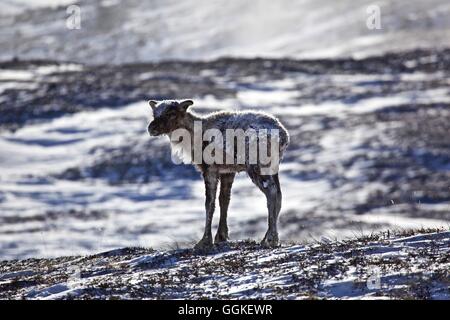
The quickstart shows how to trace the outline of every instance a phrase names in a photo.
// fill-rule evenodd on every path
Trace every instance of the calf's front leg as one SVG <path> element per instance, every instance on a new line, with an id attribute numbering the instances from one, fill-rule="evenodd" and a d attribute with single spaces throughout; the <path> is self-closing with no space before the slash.
<path id="1" fill-rule="evenodd" d="M 218 176 L 216 173 L 207 171 L 203 175 L 204 180 L 205 184 L 205 197 L 206 195 L 205 205 L 206 217 L 204 234 L 201 240 L 196 244 L 195 248 L 204 250 L 206 249 L 210 249 L 213 245 L 212 233 L 211 229 L 212 225 L 212 221 L 215 208 L 215 201 L 218 183 Z"/>
<path id="2" fill-rule="evenodd" d="M 227 213 L 230 200 L 231 192 L 231 188 L 235 177 L 235 173 L 231 173 L 227 174 L 222 174 L 220 177 L 220 192 L 219 196 L 220 212 L 220 217 L 218 229 L 215 238 L 215 243 L 226 242 L 228 239 Z"/>

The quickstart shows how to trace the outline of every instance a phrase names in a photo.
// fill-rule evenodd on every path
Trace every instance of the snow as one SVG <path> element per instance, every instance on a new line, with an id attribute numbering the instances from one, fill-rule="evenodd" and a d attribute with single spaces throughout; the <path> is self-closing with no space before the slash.
<path id="1" fill-rule="evenodd" d="M 332 3 L 326 0 L 310 0 L 295 2 L 284 0 L 277 1 L 259 0 L 249 3 L 221 0 L 198 0 L 137 2 L 131 1 L 76 1 L 81 9 L 81 30 L 64 30 L 67 17 L 66 7 L 75 1 L 66 0 L 50 1 L 14 0 L 1 3 L 0 8 L 5 19 L 4 28 L 9 31 L 0 34 L 0 42 L 7 44 L 0 57 L 9 58 L 15 55 L 25 58 L 46 58 L 89 63 L 155 61 L 177 59 L 200 60 L 225 56 L 252 57 L 284 57 L 307 58 L 349 56 L 362 57 L 382 54 L 388 51 L 402 51 L 416 48 L 419 42 L 424 47 L 443 47 L 447 43 L 449 26 L 447 17 L 450 9 L 445 0 L 415 1 L 400 5 L 394 0 L 380 2 L 382 30 L 367 29 L 366 21 L 369 16 L 365 9 L 374 2 L 369 0 L 355 2 L 348 0 Z M 29 20 L 18 23 L 13 21 L 16 15 L 21 14 L 26 10 L 33 12 Z M 20 47 L 14 44 L 18 37 L 22 39 Z M 430 27 L 430 16 L 433 22 Z"/>
<path id="2" fill-rule="evenodd" d="M 67 114 L 55 119 L 27 125 L 11 132 L 3 131 L 0 135 L 0 210 L 4 218 L 17 219 L 17 223 L 5 223 L 0 226 L 0 250 L 2 259 L 55 256 L 92 253 L 125 246 L 138 246 L 166 248 L 174 244 L 189 246 L 201 237 L 204 214 L 204 186 L 200 179 L 178 178 L 170 183 L 156 180 L 146 184 L 128 183 L 112 185 L 101 179 L 88 178 L 72 181 L 53 177 L 69 168 L 88 166 L 103 154 L 98 149 L 106 146 L 112 148 L 127 145 L 129 141 L 148 141 L 147 124 L 153 116 L 146 100 L 131 104 L 112 108 L 106 105 L 93 110 Z M 379 97 L 362 99 L 355 103 L 325 101 L 321 103 L 299 105 L 297 101 L 299 90 L 293 90 L 297 84 L 309 81 L 330 81 L 338 83 L 351 83 L 353 87 L 364 82 L 389 80 L 391 76 L 381 74 L 321 75 L 317 78 L 297 73 L 287 80 L 270 81 L 258 86 L 249 86 L 216 78 L 238 92 L 234 98 L 219 99 L 209 95 L 195 100 L 192 110 L 201 112 L 222 109 L 258 109 L 281 116 L 295 130 L 320 134 L 317 144 L 321 151 L 288 149 L 280 169 L 283 194 L 283 206 L 281 219 L 293 216 L 297 220 L 280 228 L 280 238 L 301 241 L 314 237 L 342 238 L 361 231 L 370 232 L 384 228 L 448 226 L 448 220 L 403 215 L 401 206 L 384 206 L 366 215 L 356 214 L 352 208 L 357 204 L 364 204 L 371 193 L 378 190 L 387 190 L 383 183 L 365 181 L 365 171 L 371 160 L 357 162 L 348 169 L 338 166 L 358 156 L 371 155 L 361 146 L 367 141 L 390 138 L 380 134 L 387 128 L 384 122 L 352 127 L 339 127 L 323 130 L 323 123 L 313 117 L 324 115 L 345 121 L 354 115 L 370 115 L 384 107 L 407 104 L 412 101 L 419 103 L 449 102 L 448 90 L 442 88 L 419 91 L 413 94 L 409 91 Z M 236 178 L 230 207 L 229 224 L 232 239 L 248 238 L 247 230 L 252 230 L 252 236 L 262 237 L 266 227 L 266 205 L 264 195 L 242 174 Z M 64 64 L 57 66 L 50 65 L 29 70 L 1 70 L 0 75 L 6 84 L 27 81 L 32 85 L 40 82 L 34 76 L 45 78 L 56 72 L 77 72 L 83 70 L 81 65 Z M 327 172 L 329 168 L 353 182 L 336 186 Z M 314 179 L 298 178 L 297 173 L 320 168 Z M 422 208 L 431 211 L 443 211 L 449 204 L 435 203 Z M 424 74 L 411 75 L 407 79 L 417 81 L 426 78 Z M 154 140 L 159 145 L 169 144 L 167 139 Z M 430 81 L 442 75 L 430 74 Z M 81 213 L 87 216 L 85 220 L 76 217 Z M 54 218 L 48 218 L 49 212 L 53 212 Z M 219 220 L 215 214 L 214 226 Z"/>
<path id="3" fill-rule="evenodd" d="M 11 14 L 18 14 L 22 13 L 27 10 L 34 10 L 47 7 L 54 8 L 60 6 L 67 6 L 77 1 L 74 0 L 9 0 L 1 3 L 2 15 Z"/>
<path id="4" fill-rule="evenodd" d="M 449 170 L 446 137 L 449 109 L 448 51 L 425 50 L 364 60 L 305 61 L 257 59 L 212 61 L 224 57 L 276 57 L 309 58 L 381 55 L 387 51 L 407 50 L 418 46 L 436 48 L 448 43 L 450 5 L 445 0 L 413 1 L 399 11 L 397 1 L 389 0 L 382 3 L 383 30 L 367 30 L 365 9 L 372 1 L 330 3 L 323 0 L 233 2 L 222 0 L 147 1 L 78 1 L 82 11 L 81 30 L 65 29 L 67 0 L 11 0 L 0 3 L 0 26 L 1 60 L 20 59 L 2 63 L 0 74 L 0 121 L 0 261 L 0 283 L 13 291 L 0 290 L 0 298 L 52 299 L 93 297 L 148 298 L 285 298 L 372 299 L 411 298 L 448 299 L 450 223 L 447 177 Z M 231 241 L 206 254 L 189 250 L 201 237 L 204 223 L 204 185 L 199 176 L 180 175 L 163 150 L 170 142 L 165 138 L 150 138 L 146 130 L 153 113 L 144 98 L 147 94 L 166 95 L 182 92 L 194 100 L 193 110 L 202 114 L 219 110 L 258 110 L 278 116 L 293 136 L 280 170 L 283 201 L 279 229 L 282 247 L 266 251 L 253 242 L 238 239 L 260 240 L 268 227 L 266 198 L 243 173 L 234 182 L 228 218 Z M 205 60 L 201 63 L 169 62 L 133 71 L 114 63 L 171 60 Z M 139 179 L 129 181 L 119 177 L 120 166 L 135 169 Z M 68 62 L 23 62 L 28 58 L 55 59 Z M 82 178 L 71 178 L 62 174 L 78 168 Z M 98 164 L 103 168 L 112 168 L 103 175 L 91 174 Z M 158 168 L 148 180 L 139 180 L 153 165 Z M 103 74 L 118 76 L 114 81 L 100 81 Z M 218 204 L 212 227 L 216 229 L 220 213 Z M 116 103 L 118 89 L 127 103 Z M 31 285 L 15 287 L 16 280 L 23 280 Z M 160 290 L 163 282 L 175 290 Z M 95 69 L 88 64 L 111 64 Z M 130 162 L 119 161 L 132 154 Z M 68 100 L 67 92 L 78 96 Z M 42 268 L 42 262 L 55 268 Z M 404 229 L 421 229 L 412 233 Z"/>
<path id="5" fill-rule="evenodd" d="M 29 70 L 16 70 L 0 69 L 0 80 L 3 81 L 12 81 L 10 80 L 23 81 L 36 80 L 36 77 L 44 76 L 45 75 L 49 75 L 53 73 L 62 72 L 74 72 L 82 70 L 82 66 L 78 64 L 63 64 L 59 65 L 54 65 L 42 66 Z"/>
<path id="6" fill-rule="evenodd" d="M 300 245 L 285 245 L 272 250 L 263 249 L 249 242 L 238 242 L 220 246 L 207 254 L 184 249 L 148 252 L 142 249 L 125 248 L 85 257 L 69 257 L 57 260 L 45 260 L 49 268 L 36 268 L 38 260 L 22 261 L 20 266 L 0 262 L 0 270 L 15 270 L 0 275 L 0 281 L 31 281 L 37 277 L 31 285 L 14 287 L 3 292 L 1 296 L 16 299 L 81 299 L 85 298 L 104 299 L 112 297 L 127 299 L 143 298 L 150 299 L 209 299 L 213 298 L 246 299 L 395 299 L 409 298 L 449 299 L 448 283 L 450 231 L 427 231 L 423 230 L 404 234 L 380 234 L 359 238 L 349 238 L 341 242 L 330 241 Z"/>

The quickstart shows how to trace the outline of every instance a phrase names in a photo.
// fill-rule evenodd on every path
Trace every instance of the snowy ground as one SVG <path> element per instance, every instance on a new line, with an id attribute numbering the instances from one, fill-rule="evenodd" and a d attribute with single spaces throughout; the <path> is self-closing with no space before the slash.
<path id="1" fill-rule="evenodd" d="M 189 166 L 177 166 L 171 163 L 167 140 L 150 138 L 145 130 L 151 115 L 146 99 L 192 97 L 198 112 L 203 113 L 219 109 L 252 108 L 265 110 L 279 116 L 290 132 L 292 141 L 281 169 L 281 180 L 284 197 L 280 223 L 280 236 L 283 241 L 300 241 L 322 238 L 342 238 L 390 228 L 448 227 L 450 219 L 450 146 L 447 138 L 450 130 L 450 94 L 449 87 L 450 51 L 428 51 L 424 50 L 361 60 L 321 60 L 309 61 L 257 59 L 223 59 L 207 62 L 173 62 L 116 66 L 91 66 L 48 62 L 10 62 L 0 64 L 0 252 L 0 259 L 6 259 L 87 254 L 128 246 L 166 248 L 177 244 L 184 247 L 200 238 L 204 221 L 203 186 L 198 174 Z M 242 173 L 234 185 L 229 217 L 231 239 L 262 238 L 266 228 L 265 198 Z"/>
<path id="2" fill-rule="evenodd" d="M 300 1 L 278 0 L 231 1 L 223 0 L 155 0 L 149 1 L 127 0 L 75 0 L 9 0 L 0 2 L 0 59 L 10 59 L 15 56 L 24 59 L 40 58 L 75 61 L 83 63 L 121 63 L 157 61 L 171 59 L 207 60 L 225 56 L 244 57 L 287 57 L 304 58 L 382 55 L 386 52 L 408 50 L 419 48 L 441 48 L 449 44 L 450 21 L 448 17 L 450 6 L 447 0 L 357 0 L 306 0 Z M 71 16 L 66 10 L 72 2 L 81 8 L 81 29 L 70 30 L 66 25 Z M 367 28 L 367 22 L 373 15 L 373 5 L 380 8 L 381 29 Z"/>
<path id="3" fill-rule="evenodd" d="M 206 298 L 233 299 L 431 299 L 450 300 L 450 232 L 446 230 L 421 230 L 414 232 L 404 232 L 400 234 L 384 233 L 337 242 L 329 241 L 304 245 L 284 245 L 274 250 L 262 249 L 253 242 L 234 242 L 218 247 L 206 254 L 188 249 L 161 251 L 139 248 L 124 248 L 89 256 L 80 256 L 0 262 L 0 298 L 15 299 L 198 299 Z"/>

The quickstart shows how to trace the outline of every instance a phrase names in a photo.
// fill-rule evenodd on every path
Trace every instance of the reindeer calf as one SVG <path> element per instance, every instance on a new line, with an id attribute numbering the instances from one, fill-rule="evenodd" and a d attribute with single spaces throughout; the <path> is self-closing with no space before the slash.
<path id="1" fill-rule="evenodd" d="M 197 243 L 196 248 L 205 249 L 212 247 L 213 243 L 211 229 L 212 220 L 215 207 L 215 201 L 217 188 L 220 180 L 220 193 L 219 197 L 220 211 L 220 217 L 218 229 L 214 239 L 216 243 L 228 240 L 227 212 L 229 204 L 232 185 L 237 172 L 246 171 L 253 182 L 266 196 L 268 211 L 268 229 L 262 242 L 265 247 L 274 247 L 278 245 L 277 221 L 281 206 L 282 196 L 277 169 L 289 141 L 289 136 L 287 131 L 275 117 L 259 112 L 244 111 L 240 112 L 216 112 L 203 117 L 187 109 L 194 103 L 190 100 L 180 101 L 169 100 L 160 102 L 149 101 L 154 117 L 153 121 L 148 125 L 148 131 L 151 136 L 168 135 L 171 139 L 172 143 L 176 145 L 178 141 L 172 139 L 177 131 L 183 130 L 193 136 L 196 132 L 196 126 L 200 125 L 202 135 L 209 130 L 213 130 L 226 136 L 228 129 L 247 131 L 252 130 L 252 134 L 246 136 L 245 145 L 247 152 L 243 158 L 234 145 L 234 138 L 222 141 L 215 136 L 214 141 L 217 148 L 211 153 L 213 157 L 219 156 L 220 147 L 228 152 L 228 157 L 231 150 L 233 163 L 222 163 L 218 161 L 214 162 L 194 161 L 194 164 L 202 174 L 204 180 L 206 192 L 206 222 L 203 238 Z M 252 156 L 249 144 L 252 139 L 260 142 L 266 139 L 258 133 L 270 130 L 267 134 L 271 139 L 268 145 L 271 149 L 271 155 L 278 154 L 275 161 L 276 170 L 264 173 L 267 163 L 262 164 L 261 159 L 256 156 L 256 161 L 251 161 Z M 203 136 L 197 143 L 184 148 L 183 152 L 188 154 L 190 162 L 195 151 L 195 147 L 199 145 L 202 152 L 206 150 L 205 138 Z M 232 149 L 227 149 L 232 141 Z"/>

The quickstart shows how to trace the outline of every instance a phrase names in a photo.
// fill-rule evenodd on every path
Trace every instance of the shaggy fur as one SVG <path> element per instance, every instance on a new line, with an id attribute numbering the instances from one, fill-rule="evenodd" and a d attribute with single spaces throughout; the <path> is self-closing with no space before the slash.
<path id="1" fill-rule="evenodd" d="M 278 173 L 267 175 L 262 174 L 262 165 L 258 163 L 252 163 L 248 161 L 248 153 L 244 163 L 225 164 L 195 164 L 197 168 L 202 174 L 205 183 L 206 197 L 205 205 L 206 213 L 206 221 L 204 235 L 196 247 L 202 249 L 210 248 L 213 244 L 211 228 L 217 190 L 220 180 L 220 192 L 219 196 L 220 214 L 219 227 L 214 239 L 216 243 L 228 240 L 227 214 L 233 181 L 236 173 L 245 170 L 253 182 L 266 196 L 268 211 L 268 229 L 262 242 L 264 246 L 273 247 L 278 245 L 277 221 L 281 206 L 282 195 L 279 180 Z M 187 109 L 194 103 L 190 100 L 180 101 L 171 100 L 158 102 L 154 101 L 149 102 L 154 114 L 154 120 L 148 125 L 148 131 L 151 136 L 170 135 L 177 129 L 185 129 L 194 137 L 194 121 L 201 122 L 203 132 L 209 129 L 216 129 L 222 132 L 224 139 L 222 147 L 225 151 L 227 146 L 226 135 L 226 129 L 252 129 L 258 132 L 263 129 L 269 130 L 274 129 L 278 130 L 279 162 L 289 143 L 289 136 L 287 131 L 277 118 L 262 112 L 244 111 L 228 112 L 222 111 L 203 116 L 196 114 Z M 188 154 L 188 158 L 192 159 L 193 149 L 181 151 Z M 257 134 L 253 137 L 247 139 L 258 139 Z"/>

